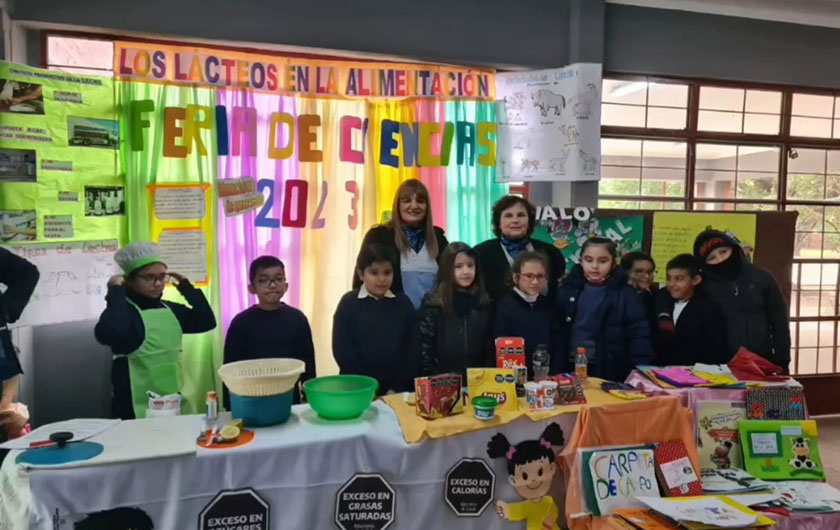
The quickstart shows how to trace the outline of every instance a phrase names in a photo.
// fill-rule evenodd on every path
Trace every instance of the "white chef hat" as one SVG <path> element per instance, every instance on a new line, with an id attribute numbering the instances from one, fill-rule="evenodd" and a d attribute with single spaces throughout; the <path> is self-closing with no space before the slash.
<path id="1" fill-rule="evenodd" d="M 114 260 L 127 275 L 145 266 L 156 263 L 162 263 L 160 252 L 158 245 L 154 243 L 141 241 L 130 244 L 118 250 L 114 256 Z"/>

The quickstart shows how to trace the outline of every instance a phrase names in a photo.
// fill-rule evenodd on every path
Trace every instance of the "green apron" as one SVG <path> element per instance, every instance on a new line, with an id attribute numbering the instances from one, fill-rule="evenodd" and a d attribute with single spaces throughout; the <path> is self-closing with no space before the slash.
<path id="1" fill-rule="evenodd" d="M 180 324 L 172 310 L 164 303 L 164 308 L 142 310 L 132 302 L 128 301 L 138 309 L 145 328 L 145 339 L 141 346 L 128 356 L 128 362 L 133 408 L 137 419 L 145 418 L 148 405 L 147 391 L 152 391 L 160 395 L 179 393 L 179 369 L 178 365 L 182 348 L 182 338 L 183 334 Z M 182 410 L 184 404 L 182 396 Z"/>

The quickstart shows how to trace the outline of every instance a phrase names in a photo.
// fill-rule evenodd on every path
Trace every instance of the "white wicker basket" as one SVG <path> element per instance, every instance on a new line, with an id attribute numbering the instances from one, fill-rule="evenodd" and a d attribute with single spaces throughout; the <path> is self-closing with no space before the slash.
<path id="1" fill-rule="evenodd" d="M 278 395 L 289 391 L 294 387 L 299 377 L 305 370 L 305 362 L 296 359 L 279 358 L 275 359 L 264 359 L 241 361 L 224 365 L 219 368 L 218 373 L 230 392 L 242 396 L 254 397 Z"/>

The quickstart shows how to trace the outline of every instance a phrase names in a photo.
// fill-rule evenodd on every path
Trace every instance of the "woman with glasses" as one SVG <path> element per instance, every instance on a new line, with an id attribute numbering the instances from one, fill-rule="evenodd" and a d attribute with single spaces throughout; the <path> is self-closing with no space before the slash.
<path id="1" fill-rule="evenodd" d="M 201 333 L 214 329 L 216 325 L 215 316 L 203 293 L 181 275 L 167 270 L 167 266 L 162 261 L 157 245 L 147 242 L 136 242 L 118 250 L 114 258 L 124 273 L 109 279 L 106 306 L 94 330 L 97 341 L 111 348 L 114 354 L 112 369 L 112 417 L 123 419 L 145 418 L 149 391 L 162 395 L 179 393 L 178 359 L 182 349 L 182 337 L 184 333 Z M 175 286 L 189 305 L 161 300 L 164 290 L 169 283 Z"/>
<path id="2" fill-rule="evenodd" d="M 563 277 L 566 267 L 565 260 L 559 249 L 550 244 L 530 238 L 535 229 L 536 217 L 536 208 L 527 200 L 519 196 L 507 195 L 494 204 L 492 211 L 492 224 L 495 237 L 476 246 L 475 249 L 479 256 L 479 263 L 485 283 L 485 287 L 491 299 L 494 303 L 499 301 L 506 291 L 506 285 L 511 274 L 511 265 L 520 253 L 526 251 L 540 251 L 548 258 L 548 272 L 543 294 L 547 295 L 549 299 L 553 299 L 559 280 Z"/>

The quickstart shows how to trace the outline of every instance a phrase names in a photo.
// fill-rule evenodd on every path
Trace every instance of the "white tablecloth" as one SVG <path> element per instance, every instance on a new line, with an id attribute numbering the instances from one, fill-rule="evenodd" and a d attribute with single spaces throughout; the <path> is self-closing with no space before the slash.
<path id="1" fill-rule="evenodd" d="M 247 446 L 223 451 L 200 449 L 194 454 L 127 462 L 113 462 L 74 468 L 25 470 L 14 465 L 15 452 L 8 456 L 0 472 L 0 530 L 4 523 L 10 530 L 70 528 L 89 514 L 121 507 L 139 508 L 150 517 L 156 530 L 197 528 L 199 514 L 220 491 L 252 488 L 271 505 L 270 528 L 295 530 L 335 528 L 336 493 L 356 473 L 381 473 L 396 492 L 396 517 L 389 529 L 511 529 L 511 523 L 498 517 L 491 504 L 480 517 L 458 518 L 444 501 L 444 481 L 448 470 L 463 457 L 483 458 L 496 474 L 495 498 L 513 502 L 522 501 L 509 485 L 505 459 L 491 460 L 486 453 L 487 443 L 496 432 L 503 432 L 513 443 L 538 437 L 550 421 L 558 422 L 568 440 L 576 418 L 574 413 L 538 423 L 524 418 L 501 427 L 407 445 L 392 409 L 377 401 L 362 419 L 346 422 L 328 422 L 321 419 L 306 405 L 293 407 L 293 416 L 286 424 L 258 430 L 256 439 Z M 561 473 L 556 474 L 553 493 L 562 513 L 563 502 Z M 196 418 L 169 418 L 175 429 L 189 421 L 198 435 Z M 92 440 L 105 444 L 103 458 L 107 458 L 111 430 Z M 130 429 L 142 428 L 143 421 L 123 422 Z M 128 443 L 124 430 L 119 445 L 123 454 Z"/>

